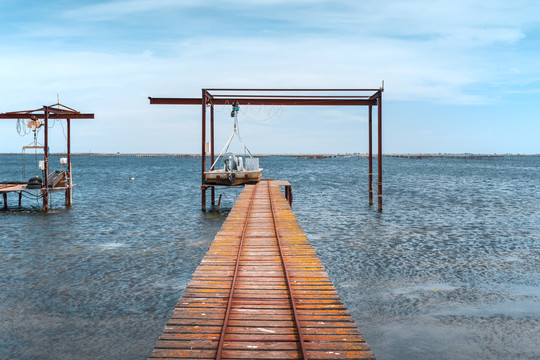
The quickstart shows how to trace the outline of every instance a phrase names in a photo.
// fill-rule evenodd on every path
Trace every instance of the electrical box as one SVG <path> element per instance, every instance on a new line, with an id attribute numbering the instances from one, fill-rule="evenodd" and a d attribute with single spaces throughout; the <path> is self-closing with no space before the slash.
<path id="1" fill-rule="evenodd" d="M 60 164 L 67 164 L 67 159 L 66 157 L 62 157 L 61 159 L 60 157 Z"/>
<path id="2" fill-rule="evenodd" d="M 39 165 L 38 166 L 39 170 L 45 170 L 45 162 L 46 161 L 43 160 L 39 161 Z"/>

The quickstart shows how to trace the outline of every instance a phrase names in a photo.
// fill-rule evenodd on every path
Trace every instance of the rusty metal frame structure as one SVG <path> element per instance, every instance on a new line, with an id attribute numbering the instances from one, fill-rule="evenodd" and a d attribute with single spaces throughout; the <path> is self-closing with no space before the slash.
<path id="1" fill-rule="evenodd" d="M 373 161 L 372 142 L 373 105 L 377 107 L 378 134 L 378 151 L 377 155 L 378 163 L 378 210 L 382 212 L 382 94 L 384 90 L 383 86 L 378 89 L 245 89 L 211 88 L 202 89 L 201 98 L 157 98 L 149 97 L 150 104 L 173 105 L 197 105 L 202 106 L 202 144 L 201 155 L 202 159 L 201 184 L 201 210 L 206 211 L 206 190 L 211 187 L 211 203 L 215 206 L 215 191 L 214 186 L 204 185 L 204 174 L 206 170 L 207 118 L 207 107 L 210 107 L 210 156 L 211 164 L 214 164 L 214 105 L 232 105 L 233 101 L 243 105 L 308 106 L 368 106 L 369 128 L 369 205 L 373 204 Z"/>
<path id="2" fill-rule="evenodd" d="M 48 123 L 50 119 L 65 119 L 67 124 L 66 135 L 67 139 L 67 172 L 69 176 L 65 196 L 65 206 L 72 206 L 72 180 L 71 157 L 71 134 L 70 119 L 94 119 L 94 114 L 85 114 L 61 104 L 58 103 L 53 105 L 47 106 L 33 110 L 0 113 L 0 119 L 19 119 L 40 120 L 44 120 L 44 141 L 43 145 L 44 155 L 45 174 L 41 191 L 43 196 L 43 205 L 42 210 L 46 212 L 49 208 L 49 192 L 51 191 L 48 186 L 49 164 L 49 154 Z M 6 200 L 4 193 L 4 202 Z"/>

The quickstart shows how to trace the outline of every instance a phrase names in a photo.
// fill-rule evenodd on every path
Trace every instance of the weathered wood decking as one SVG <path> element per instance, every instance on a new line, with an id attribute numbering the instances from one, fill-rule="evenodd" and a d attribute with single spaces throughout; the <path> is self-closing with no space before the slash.
<path id="1" fill-rule="evenodd" d="M 331 282 L 323 266 L 298 223 L 277 182 L 262 181 L 258 184 L 246 186 L 195 273 L 156 344 L 150 358 L 213 359 L 289 359 L 302 358 L 302 345 L 308 359 L 374 359 L 373 355 Z M 286 272 L 289 278 L 291 294 L 288 287 Z M 235 287 L 231 296 L 231 285 L 234 281 Z M 297 308 L 292 309 L 291 300 Z M 223 326 L 227 317 L 227 326 Z"/>

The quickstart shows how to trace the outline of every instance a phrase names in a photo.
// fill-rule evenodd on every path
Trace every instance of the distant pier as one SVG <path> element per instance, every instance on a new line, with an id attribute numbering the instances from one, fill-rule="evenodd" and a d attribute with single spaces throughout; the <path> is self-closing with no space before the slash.
<path id="1" fill-rule="evenodd" d="M 422 159 L 443 158 L 466 159 L 477 159 L 500 158 L 506 155 L 492 154 L 386 154 L 385 157 L 403 158 L 414 159 Z"/>
<path id="2" fill-rule="evenodd" d="M 198 267 L 151 354 L 149 358 L 200 359 L 375 359 L 373 355 L 330 280 L 323 266 L 298 223 L 288 200 L 283 195 L 279 186 L 290 186 L 289 182 L 262 181 L 255 185 L 246 185 L 207 253 Z"/>

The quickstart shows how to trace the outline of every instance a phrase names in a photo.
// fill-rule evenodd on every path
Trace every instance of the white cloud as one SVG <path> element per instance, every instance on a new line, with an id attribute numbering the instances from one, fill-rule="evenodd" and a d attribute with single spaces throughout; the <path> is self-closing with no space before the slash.
<path id="1" fill-rule="evenodd" d="M 166 10 L 169 8 L 182 8 L 194 6 L 197 2 L 193 1 L 161 0 L 154 0 L 150 1 L 142 0 L 124 0 L 120 1 L 110 1 L 92 5 L 88 5 L 78 8 L 65 11 L 63 16 L 70 18 L 83 19 L 87 21 L 96 21 L 109 20 L 124 16 L 156 10 Z"/>
<path id="2" fill-rule="evenodd" d="M 489 104 L 509 92 L 516 92 L 522 84 L 538 81 L 537 49 L 530 49 L 526 57 L 508 48 L 518 49 L 527 41 L 540 7 L 534 2 L 432 1 L 381 2 L 375 1 L 298 1 L 268 0 L 256 3 L 232 0 L 218 2 L 157 0 L 153 1 L 109 1 L 68 10 L 63 14 L 67 19 L 84 20 L 92 31 L 85 35 L 86 28 L 73 29 L 57 20 L 26 34 L 26 42 L 0 45 L 0 81 L 5 85 L 1 93 L 0 112 L 30 108 L 56 102 L 56 94 L 60 93 L 61 101 L 82 111 L 96 113 L 96 121 L 78 124 L 88 135 L 74 143 L 84 152 L 94 145 L 102 151 L 153 151 L 198 152 L 199 108 L 149 106 L 147 97 L 196 97 L 203 87 L 314 87 L 339 88 L 378 87 L 385 80 L 385 100 L 416 101 L 456 104 Z M 203 32 L 195 31 L 176 37 L 170 21 L 153 22 L 151 26 L 144 22 L 155 14 L 174 17 L 176 23 L 183 23 L 183 9 L 223 9 L 262 21 L 260 25 L 234 23 L 235 32 L 224 19 L 201 13 L 201 20 L 213 24 Z M 147 26 L 148 39 L 137 39 L 135 47 L 114 51 L 114 46 L 124 46 L 120 38 L 108 44 L 107 27 L 95 21 L 115 19 L 114 26 L 121 28 L 124 20 L 139 15 L 135 23 Z M 87 50 L 70 50 L 69 46 L 42 46 L 38 54 L 33 46 L 48 38 L 54 43 L 88 41 Z M 341 118 L 338 113 L 325 111 L 318 114 L 320 122 Z M 341 117 L 357 124 L 366 117 L 345 114 Z M 290 110 L 274 121 L 280 124 L 290 120 Z M 0 151 L 8 151 L 6 143 L 2 141 Z M 113 46 L 100 47 L 100 42 Z"/>

